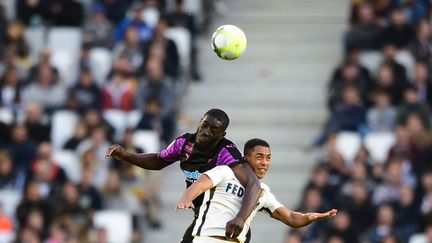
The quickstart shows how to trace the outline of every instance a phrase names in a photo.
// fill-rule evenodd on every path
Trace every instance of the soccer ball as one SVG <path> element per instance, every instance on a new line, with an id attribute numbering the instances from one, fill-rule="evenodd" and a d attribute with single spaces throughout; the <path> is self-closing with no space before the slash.
<path id="1" fill-rule="evenodd" d="M 232 60 L 236 59 L 242 55 L 246 48 L 247 42 L 246 36 L 242 30 L 236 26 L 232 25 L 223 25 L 216 29 L 212 36 L 212 47 L 216 54 L 221 58 L 227 60 Z"/>

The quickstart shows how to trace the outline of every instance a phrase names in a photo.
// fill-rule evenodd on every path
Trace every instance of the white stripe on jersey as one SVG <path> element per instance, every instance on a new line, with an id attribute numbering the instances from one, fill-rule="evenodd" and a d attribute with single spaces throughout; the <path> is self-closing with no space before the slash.
<path id="1" fill-rule="evenodd" d="M 192 233 L 193 236 L 225 236 L 225 229 L 226 223 L 234 218 L 240 210 L 245 190 L 235 176 L 232 170 L 227 166 L 218 166 L 204 173 L 212 180 L 214 186 L 212 189 L 205 192 L 204 199 L 199 211 L 199 215 Z M 263 208 L 267 208 L 272 212 L 282 206 L 270 192 L 269 187 L 261 182 L 262 192 L 258 202 L 257 206 L 246 221 L 243 230 L 238 239 L 243 242 L 246 238 L 246 234 L 249 229 L 251 221 L 255 215 L 257 211 Z"/>

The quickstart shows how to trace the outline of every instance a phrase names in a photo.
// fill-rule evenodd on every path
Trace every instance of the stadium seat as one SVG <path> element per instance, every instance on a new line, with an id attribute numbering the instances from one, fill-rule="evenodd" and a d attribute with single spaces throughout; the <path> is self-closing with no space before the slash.
<path id="1" fill-rule="evenodd" d="M 381 132 L 378 132 L 374 133 L 370 133 L 365 137 L 364 144 L 366 148 L 370 153 L 370 155 L 373 160 L 374 161 L 378 163 L 383 163 L 387 160 L 388 152 L 391 147 L 395 142 L 395 135 L 392 133 Z"/>
<path id="2" fill-rule="evenodd" d="M 189 65 L 190 55 L 191 39 L 190 34 L 188 30 L 182 27 L 171 27 L 166 29 L 165 36 L 168 38 L 174 41 L 177 47 L 180 59 L 180 63 L 182 68 L 186 70 Z"/>
<path id="3" fill-rule="evenodd" d="M 336 147 L 337 151 L 341 154 L 345 161 L 345 162 L 349 164 L 352 163 L 359 150 L 361 146 L 361 139 L 359 134 L 354 132 L 341 132 L 337 135 L 336 142 Z"/>
<path id="4" fill-rule="evenodd" d="M 0 121 L 5 123 L 7 124 L 11 124 L 13 122 L 14 118 L 13 112 L 9 109 L 5 108 L 0 108 Z"/>
<path id="5" fill-rule="evenodd" d="M 0 243 L 7 243 L 16 242 L 14 241 L 15 239 L 15 233 L 4 233 L 0 232 Z"/>
<path id="6" fill-rule="evenodd" d="M 80 28 L 64 27 L 54 27 L 49 30 L 48 35 L 48 46 L 50 50 L 54 51 L 60 50 L 70 52 L 75 54 L 80 53 L 82 40 L 82 33 Z"/>
<path id="7" fill-rule="evenodd" d="M 22 196 L 20 191 L 10 190 L 0 190 L 0 203 L 2 204 L 5 215 L 11 218 L 15 217 L 16 209 L 21 200 Z"/>
<path id="8" fill-rule="evenodd" d="M 127 116 L 125 112 L 119 110 L 112 109 L 103 111 L 102 115 L 103 117 L 115 130 L 114 138 L 119 141 L 122 137 L 126 128 L 127 122 Z"/>
<path id="9" fill-rule="evenodd" d="M 76 52 L 73 52 L 65 50 L 53 50 L 52 53 L 51 60 L 51 64 L 57 68 L 59 72 L 60 76 L 60 78 L 64 84 L 65 84 L 70 87 L 71 86 L 75 83 L 78 77 L 78 63 L 77 61 L 78 57 Z"/>
<path id="10" fill-rule="evenodd" d="M 55 150 L 53 154 L 53 159 L 55 163 L 56 163 L 64 169 L 68 177 L 72 182 L 77 183 L 81 180 L 81 167 L 78 156 L 75 152 L 63 150 Z"/>
<path id="11" fill-rule="evenodd" d="M 141 111 L 137 110 L 134 110 L 127 113 L 127 127 L 130 128 L 135 128 L 138 124 L 142 116 Z"/>
<path id="12" fill-rule="evenodd" d="M 98 85 L 101 86 L 106 80 L 109 73 L 111 69 L 112 63 L 112 56 L 111 51 L 105 48 L 94 48 L 90 50 L 90 54 L 91 71 L 93 76 Z"/>
<path id="13" fill-rule="evenodd" d="M 26 28 L 25 33 L 26 40 L 31 42 L 31 57 L 35 64 L 36 63 L 39 57 L 39 55 L 45 47 L 46 43 L 45 42 L 45 33 L 46 29 L 43 27 L 28 27 L 30 28 Z"/>
<path id="14" fill-rule="evenodd" d="M 362 52 L 360 56 L 360 63 L 371 73 L 376 73 L 376 72 L 381 64 L 383 59 L 383 58 L 380 52 L 374 51 L 365 51 L 367 52 Z"/>
<path id="15" fill-rule="evenodd" d="M 127 243 L 131 241 L 132 233 L 132 218 L 130 213 L 126 211 L 108 210 L 97 211 L 94 215 L 93 223 L 96 228 L 105 228 L 107 232 L 108 238 L 108 243 Z"/>
<path id="16" fill-rule="evenodd" d="M 411 236 L 409 240 L 409 243 L 428 243 L 429 241 L 428 242 L 427 238 L 425 234 L 415 234 Z"/>
<path id="17" fill-rule="evenodd" d="M 132 139 L 132 143 L 136 146 L 142 149 L 146 152 L 159 152 L 160 148 L 160 141 L 158 133 L 154 131 L 148 130 L 150 131 L 144 130 L 137 130 L 134 134 Z"/>
<path id="18" fill-rule="evenodd" d="M 74 133 L 75 127 L 80 117 L 74 112 L 65 110 L 61 110 L 54 113 L 52 117 L 51 139 L 54 150 L 61 149 L 64 144 L 68 139 L 72 137 Z"/>
<path id="19" fill-rule="evenodd" d="M 402 50 L 403 51 L 398 51 L 395 57 L 395 60 L 400 64 L 405 67 L 407 74 L 408 78 L 413 78 L 414 74 L 414 68 L 415 62 L 414 58 L 410 52 Z"/>
<path id="20" fill-rule="evenodd" d="M 16 9 L 15 5 L 17 1 L 18 0 L 4 0 L 0 1 L 3 6 L 5 10 L 6 17 L 9 19 L 15 19 L 16 15 Z"/>

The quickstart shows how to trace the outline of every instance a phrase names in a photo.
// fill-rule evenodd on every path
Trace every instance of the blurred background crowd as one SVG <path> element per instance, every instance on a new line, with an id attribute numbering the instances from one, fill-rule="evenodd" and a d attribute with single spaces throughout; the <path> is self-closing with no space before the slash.
<path id="1" fill-rule="evenodd" d="M 144 228 L 157 229 L 161 227 L 159 212 L 159 176 L 118 161 L 105 159 L 104 154 L 110 143 L 119 143 L 132 152 L 155 152 L 168 143 L 177 132 L 178 119 L 181 115 L 180 104 L 189 82 L 201 81 L 196 40 L 200 33 L 205 33 L 211 21 L 217 1 L 204 0 L 198 1 L 162 0 L 1 0 L 0 5 L 0 242 L 68 242 L 108 242 L 141 242 Z M 109 235 L 114 221 L 116 235 Z M 115 209 L 128 210 L 120 213 Z"/>
<path id="2" fill-rule="evenodd" d="M 431 20 L 432 6 L 429 0 L 353 0 L 351 3 L 348 28 L 343 36 L 344 57 L 332 74 L 327 86 L 327 104 L 329 117 L 321 133 L 314 142 L 314 146 L 320 150 L 320 157 L 304 190 L 298 209 L 304 211 L 323 211 L 333 208 L 338 208 L 338 214 L 334 220 L 319 223 L 297 230 L 291 230 L 285 242 L 327 242 L 332 243 L 351 242 L 389 243 L 418 242 L 432 242 L 432 146 L 431 119 L 432 99 Z"/>

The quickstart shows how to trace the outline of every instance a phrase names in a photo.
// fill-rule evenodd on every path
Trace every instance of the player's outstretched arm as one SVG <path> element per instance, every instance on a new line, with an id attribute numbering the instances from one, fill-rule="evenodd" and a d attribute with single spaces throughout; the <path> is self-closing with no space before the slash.
<path id="1" fill-rule="evenodd" d="M 311 223 L 316 221 L 328 219 L 333 217 L 337 214 L 337 210 L 333 209 L 327 212 L 323 213 L 305 213 L 295 212 L 288 209 L 284 207 L 281 207 L 277 209 L 272 213 L 271 217 L 276 219 L 284 223 L 289 226 L 296 228 L 302 227 L 311 224 Z"/>
<path id="2" fill-rule="evenodd" d="M 193 200 L 207 190 L 211 189 L 213 187 L 213 183 L 212 181 L 207 175 L 203 174 L 201 177 L 188 188 L 186 190 L 182 196 L 179 202 L 177 203 L 176 210 L 192 208 L 195 208 L 192 202 Z"/>
<path id="3" fill-rule="evenodd" d="M 109 147 L 106 152 L 105 158 L 113 157 L 118 160 L 124 161 L 135 165 L 142 168 L 150 170 L 160 170 L 171 164 L 159 158 L 158 153 L 144 153 L 140 154 L 127 152 L 121 145 L 116 144 Z"/>
<path id="4" fill-rule="evenodd" d="M 246 163 L 242 163 L 236 165 L 231 168 L 233 171 L 236 177 L 245 188 L 245 193 L 243 199 L 241 208 L 239 212 L 235 218 L 227 223 L 226 228 L 226 238 L 236 239 L 243 229 L 244 223 L 256 206 L 258 201 L 261 189 L 259 181 L 257 177 L 251 167 Z"/>

